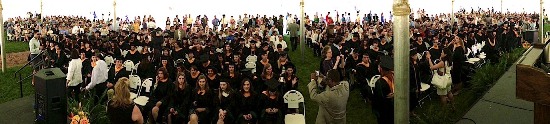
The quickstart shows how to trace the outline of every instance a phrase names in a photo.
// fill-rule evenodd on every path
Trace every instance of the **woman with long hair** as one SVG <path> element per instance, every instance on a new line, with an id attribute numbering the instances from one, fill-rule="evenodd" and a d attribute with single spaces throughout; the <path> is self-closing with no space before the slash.
<path id="1" fill-rule="evenodd" d="M 169 109 L 167 119 L 168 124 L 173 124 L 171 123 L 180 124 L 189 121 L 188 117 L 186 113 L 189 110 L 191 93 L 192 87 L 189 86 L 186 81 L 186 77 L 184 73 L 178 73 L 177 79 L 174 83 L 175 86 L 174 93 L 171 97 L 171 102 L 169 106 Z"/>
<path id="2" fill-rule="evenodd" d="M 467 61 L 466 58 L 465 53 L 466 49 L 464 45 L 464 40 L 461 38 L 457 36 L 455 36 L 455 38 L 453 41 L 454 46 L 453 49 L 451 56 L 452 66 L 451 75 L 453 84 L 456 86 L 452 88 L 453 92 L 454 96 L 455 95 L 459 94 L 463 86 L 463 79 L 465 79 L 466 78 L 463 73 L 463 69 L 462 69 L 465 61 Z"/>
<path id="3" fill-rule="evenodd" d="M 219 82 L 219 87 L 220 89 L 216 91 L 215 96 L 216 94 L 216 97 L 214 101 L 216 108 L 215 110 L 218 110 L 218 112 L 215 119 L 217 119 L 217 124 L 229 123 L 233 123 L 234 121 L 234 114 L 233 116 L 235 109 L 234 110 L 235 102 L 235 94 L 234 90 L 232 90 L 230 85 L 228 81 L 227 80 L 223 80 Z"/>
<path id="4" fill-rule="evenodd" d="M 451 57 L 450 52 L 452 52 L 448 49 L 444 49 L 442 53 L 441 52 L 441 57 L 438 59 L 441 60 L 437 63 L 435 65 L 431 58 L 431 54 L 427 53 L 426 58 L 428 61 L 430 65 L 430 69 L 433 70 L 438 70 L 438 73 L 441 73 L 441 75 L 447 75 L 451 74 L 450 69 L 451 71 L 451 64 L 452 64 L 450 60 Z M 452 103 L 453 99 L 453 95 L 451 92 L 451 86 L 450 86 L 443 89 L 438 88 L 437 90 L 437 94 L 440 96 L 442 105 L 446 105 L 448 103 Z M 443 71 L 439 71 L 442 69 L 443 69 Z"/>
<path id="5" fill-rule="evenodd" d="M 265 95 L 268 95 L 268 87 L 270 86 L 274 86 L 279 87 L 280 84 L 279 81 L 277 81 L 279 78 L 280 74 L 276 74 L 273 72 L 273 68 L 271 64 L 267 64 L 264 68 L 262 73 L 260 76 L 261 81 L 256 84 L 258 87 L 257 92 L 261 93 Z M 276 84 L 270 84 L 272 83 L 278 83 Z"/>
<path id="6" fill-rule="evenodd" d="M 198 120 L 199 124 L 206 124 L 210 123 L 210 118 L 209 116 L 212 110 L 211 109 L 213 105 L 213 98 L 212 96 L 213 94 L 208 85 L 207 82 L 206 76 L 202 75 L 201 74 L 196 82 L 196 86 L 192 93 L 191 99 L 192 103 L 191 111 L 190 112 L 191 116 L 198 116 Z"/>
<path id="7" fill-rule="evenodd" d="M 170 103 L 170 96 L 172 96 L 174 90 L 174 85 L 170 79 L 169 76 L 169 72 L 164 68 L 159 68 L 157 72 L 157 76 L 153 82 L 155 82 L 152 93 L 151 97 L 148 104 L 155 104 L 151 111 L 153 121 L 158 122 L 162 122 L 162 118 L 163 114 L 167 108 L 169 103 Z M 158 117 L 161 116 L 160 118 Z"/>
<path id="8" fill-rule="evenodd" d="M 241 86 L 242 86 L 240 91 L 237 95 L 236 102 L 237 102 L 235 111 L 236 109 L 237 117 L 236 115 L 237 120 L 237 124 L 255 123 L 258 119 L 257 111 L 258 99 L 258 95 L 255 91 L 254 93 L 253 87 L 250 80 L 248 79 L 244 79 L 241 84 Z"/>
<path id="9" fill-rule="evenodd" d="M 116 124 L 120 124 L 137 123 L 141 124 L 144 123 L 143 117 L 139 108 L 131 101 L 130 96 L 129 83 L 130 83 L 128 78 L 122 78 L 117 81 L 117 82 L 114 89 L 115 91 L 114 97 L 109 101 L 107 108 L 107 114 L 111 123 Z"/>

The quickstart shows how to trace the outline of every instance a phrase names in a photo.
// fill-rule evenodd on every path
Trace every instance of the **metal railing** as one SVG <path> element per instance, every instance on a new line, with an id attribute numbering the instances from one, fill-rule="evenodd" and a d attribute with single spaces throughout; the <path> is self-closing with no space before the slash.
<path id="1" fill-rule="evenodd" d="M 33 70 L 38 69 L 43 65 L 45 60 L 42 58 L 40 61 L 33 65 L 32 64 L 35 59 L 41 58 L 46 51 L 44 50 L 37 55 L 30 59 L 30 61 L 28 62 L 18 70 L 14 73 L 14 77 L 17 78 L 18 76 L 19 80 L 17 83 L 19 83 L 20 89 L 20 96 L 22 99 L 23 95 L 23 81 L 29 78 L 34 76 L 35 74 L 34 72 L 24 78 L 23 79 L 21 71 L 30 65 L 32 65 L 32 71 Z"/>

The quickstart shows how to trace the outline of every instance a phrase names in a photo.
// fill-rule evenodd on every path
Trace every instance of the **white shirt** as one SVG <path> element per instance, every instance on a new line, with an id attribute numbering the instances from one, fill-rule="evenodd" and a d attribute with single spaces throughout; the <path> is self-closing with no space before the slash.
<path id="1" fill-rule="evenodd" d="M 280 39 L 281 40 L 275 41 L 273 43 L 274 46 L 273 47 L 276 52 L 278 44 L 281 44 L 282 45 L 282 49 L 286 49 L 287 48 L 287 44 L 286 43 L 284 40 Z"/>
<path id="2" fill-rule="evenodd" d="M 317 33 L 313 33 L 311 37 L 312 41 L 312 43 L 318 43 L 319 34 Z"/>
<path id="3" fill-rule="evenodd" d="M 108 70 L 109 72 L 106 62 L 102 60 L 98 60 L 96 63 L 96 66 L 93 68 L 92 72 L 91 81 L 86 88 L 88 90 L 94 87 L 95 85 L 103 83 L 108 79 Z"/>
<path id="4" fill-rule="evenodd" d="M 270 37 L 270 41 L 272 42 L 279 41 L 278 35 L 274 35 Z"/>
<path id="5" fill-rule="evenodd" d="M 79 58 L 77 59 L 72 59 L 69 63 L 67 75 L 66 79 L 69 81 L 68 86 L 76 86 L 81 83 L 83 82 L 82 79 L 82 75 L 81 70 L 82 66 L 82 62 Z"/>
<path id="6" fill-rule="evenodd" d="M 228 24 L 229 22 L 229 20 L 225 18 L 222 18 L 221 21 L 222 24 Z"/>
<path id="7" fill-rule="evenodd" d="M 72 34 L 78 34 L 80 32 L 80 28 L 78 26 L 74 26 L 72 29 Z"/>
<path id="8" fill-rule="evenodd" d="M 155 22 L 151 21 L 149 21 L 147 25 L 149 29 L 150 28 L 156 28 L 157 27 Z"/>
<path id="9" fill-rule="evenodd" d="M 30 54 L 39 54 L 40 52 L 40 48 L 39 50 L 40 44 L 40 43 L 38 39 L 34 38 L 32 38 L 29 42 Z"/>

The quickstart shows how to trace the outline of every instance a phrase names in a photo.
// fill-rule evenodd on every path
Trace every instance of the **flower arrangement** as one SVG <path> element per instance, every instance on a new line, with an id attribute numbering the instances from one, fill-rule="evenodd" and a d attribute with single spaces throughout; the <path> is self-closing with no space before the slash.
<path id="1" fill-rule="evenodd" d="M 70 124 L 85 124 L 94 123 L 105 124 L 109 124 L 109 122 L 106 111 L 107 109 L 106 103 L 100 103 L 98 104 L 94 103 L 94 98 L 95 96 L 93 92 L 88 92 L 83 94 L 82 93 L 80 101 L 78 101 L 72 98 L 67 99 L 68 104 L 67 109 L 68 118 L 70 122 Z M 108 97 L 107 96 L 107 91 L 103 93 L 103 94 L 100 98 Z"/>
<path id="2" fill-rule="evenodd" d="M 84 112 L 82 109 L 81 103 L 79 101 L 78 106 L 78 108 L 74 107 L 70 108 L 71 110 L 69 111 L 71 111 L 69 115 L 69 119 L 71 120 L 70 124 L 89 124 L 88 114 L 89 114 L 88 112 Z M 74 112 L 78 113 L 76 114 L 78 115 L 74 115 Z"/>

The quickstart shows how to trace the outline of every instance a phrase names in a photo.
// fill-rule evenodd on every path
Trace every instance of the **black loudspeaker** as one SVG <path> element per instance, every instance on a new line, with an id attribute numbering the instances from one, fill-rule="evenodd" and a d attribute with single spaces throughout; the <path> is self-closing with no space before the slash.
<path id="1" fill-rule="evenodd" d="M 538 38 L 538 31 L 536 30 L 532 31 L 526 31 L 524 35 L 524 39 L 528 42 L 532 44 L 535 43 L 539 43 Z"/>
<path id="2" fill-rule="evenodd" d="M 66 84 L 66 75 L 58 68 L 47 68 L 39 71 L 35 74 L 35 107 L 36 121 L 37 123 L 56 124 L 67 123 L 67 107 Z"/>

